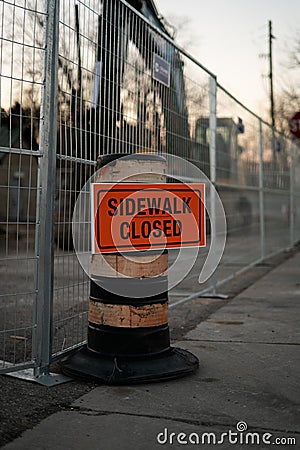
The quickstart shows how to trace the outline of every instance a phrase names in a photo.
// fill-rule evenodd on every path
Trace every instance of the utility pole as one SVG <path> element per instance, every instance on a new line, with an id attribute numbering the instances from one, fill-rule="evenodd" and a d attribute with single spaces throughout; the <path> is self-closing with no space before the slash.
<path id="1" fill-rule="evenodd" d="M 274 105 L 274 101 L 273 80 L 273 66 L 272 45 L 272 40 L 275 38 L 272 33 L 272 21 L 269 21 L 269 68 L 270 88 L 270 108 L 272 125 L 273 129 L 275 126 L 275 122 Z"/>

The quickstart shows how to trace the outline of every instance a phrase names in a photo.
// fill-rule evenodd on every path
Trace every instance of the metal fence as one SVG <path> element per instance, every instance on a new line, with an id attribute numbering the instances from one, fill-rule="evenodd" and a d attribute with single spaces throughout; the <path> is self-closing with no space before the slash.
<path id="1" fill-rule="evenodd" d="M 300 238 L 300 150 L 298 145 L 273 129 L 234 98 L 218 84 L 215 76 L 175 44 L 149 5 L 139 13 L 122 0 L 48 1 L 26 0 L 0 1 L 1 126 L 0 139 L 0 263 L 1 281 L 0 304 L 0 373 L 32 368 L 36 378 L 47 377 L 50 363 L 86 341 L 89 281 L 78 261 L 72 243 L 72 213 L 78 194 L 95 169 L 97 154 L 148 152 L 174 154 L 192 162 L 208 176 L 217 188 L 226 212 L 228 235 L 224 256 L 213 278 L 200 287 L 197 279 L 208 250 L 203 248 L 193 269 L 175 290 L 170 292 L 171 308 L 212 289 L 216 290 L 222 283 L 272 254 L 293 246 Z M 166 70 L 159 73 L 158 66 Z"/>
<path id="2" fill-rule="evenodd" d="M 44 89 L 43 72 L 45 53 L 45 41 L 43 30 L 41 35 L 36 33 L 40 23 L 46 23 L 47 15 L 43 4 L 36 2 L 33 9 L 26 7 L 26 2 L 7 2 L 1 1 L 0 6 L 1 39 L 0 44 L 1 85 L 0 150 L 0 206 L 0 260 L 1 280 L 0 303 L 0 372 L 19 368 L 32 367 L 38 363 L 37 320 L 37 307 L 40 295 L 38 286 L 39 260 L 39 207 L 41 194 L 40 187 L 40 164 L 44 150 L 42 142 L 39 146 L 40 126 L 44 126 L 43 120 L 40 121 L 39 110 Z"/>

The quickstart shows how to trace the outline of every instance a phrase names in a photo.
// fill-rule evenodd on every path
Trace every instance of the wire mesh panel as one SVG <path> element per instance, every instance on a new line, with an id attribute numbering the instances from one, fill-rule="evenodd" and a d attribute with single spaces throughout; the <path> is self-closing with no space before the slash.
<path id="1" fill-rule="evenodd" d="M 216 140 L 216 183 L 225 211 L 228 230 L 227 242 L 224 255 L 216 274 L 216 279 L 219 281 L 259 260 L 261 256 L 260 240 L 259 175 L 260 162 L 259 153 L 259 122 L 257 118 L 220 86 L 217 91 L 217 117 Z"/>
<path id="2" fill-rule="evenodd" d="M 1 278 L 0 301 L 0 372 L 33 365 L 35 358 L 35 344 L 34 335 L 36 323 L 37 282 L 38 253 L 35 240 L 38 222 L 39 176 L 39 160 L 41 156 L 39 149 L 39 122 L 44 52 L 44 29 L 46 18 L 44 1 L 13 1 L 0 1 L 0 26 L 1 30 L 0 47 L 0 102 L 1 106 L 0 127 L 0 270 Z"/>
<path id="3" fill-rule="evenodd" d="M 264 196 L 264 203 L 265 207 L 264 209 L 265 231 L 265 246 L 266 254 L 270 254 L 278 251 L 283 248 L 288 248 L 290 245 L 290 215 L 289 217 L 290 199 L 289 192 L 266 192 Z"/>
<path id="4" fill-rule="evenodd" d="M 102 9 L 99 1 L 73 3 L 61 2 L 59 30 L 58 83 L 58 115 L 56 181 L 57 182 L 54 223 L 55 229 L 54 287 L 53 310 L 53 332 L 52 353 L 56 355 L 81 343 L 85 340 L 87 325 L 87 308 L 89 292 L 89 281 L 78 261 L 73 247 L 72 230 L 72 217 L 75 204 L 79 192 L 95 170 L 94 166 L 98 152 L 99 138 L 96 128 L 96 116 L 91 108 L 93 83 L 95 78 L 99 77 L 96 73 L 96 57 L 97 51 L 98 27 Z"/>
<path id="5" fill-rule="evenodd" d="M 290 200 L 290 181 L 291 171 L 290 166 L 291 162 L 290 151 L 291 146 L 290 141 L 274 131 L 269 126 L 265 125 L 263 127 L 263 176 L 264 198 L 265 247 L 266 254 L 270 254 L 290 245 L 290 209 L 291 205 Z"/>

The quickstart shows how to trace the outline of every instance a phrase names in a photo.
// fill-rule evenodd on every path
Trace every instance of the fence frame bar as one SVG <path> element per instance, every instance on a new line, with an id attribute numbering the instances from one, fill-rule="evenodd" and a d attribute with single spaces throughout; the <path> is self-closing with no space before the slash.
<path id="1" fill-rule="evenodd" d="M 261 259 L 265 259 L 265 234 L 264 201 L 264 191 L 263 168 L 263 138 L 262 125 L 262 121 L 263 120 L 259 119 L 259 199 L 260 233 L 260 243 Z"/>
<path id="2" fill-rule="evenodd" d="M 40 171 L 39 184 L 40 196 L 38 204 L 39 223 L 38 232 L 38 262 L 37 283 L 38 289 L 36 313 L 36 322 L 35 345 L 33 349 L 36 366 L 34 370 L 34 377 L 44 384 L 51 384 L 50 366 L 52 353 L 53 288 L 54 251 L 53 245 L 54 239 L 54 205 L 56 189 L 56 151 L 57 129 L 58 75 L 58 52 L 59 30 L 59 0 L 47 0 L 47 17 L 45 35 L 45 44 L 46 48 L 44 60 L 44 70 L 40 124 L 41 136 L 40 140 L 41 146 L 40 150 L 43 156 L 40 161 Z"/>
<path id="3" fill-rule="evenodd" d="M 216 153 L 217 149 L 216 147 L 217 125 L 217 91 L 218 85 L 216 77 L 211 75 L 209 79 L 209 103 L 210 113 L 209 117 L 210 139 L 209 147 L 210 169 L 210 181 L 214 188 L 216 188 Z M 211 215 L 210 219 L 211 231 L 211 241 L 213 242 L 215 239 L 217 231 L 216 228 L 216 190 L 211 188 L 210 189 L 210 207 Z M 203 292 L 202 296 L 206 296 L 216 298 L 227 298 L 227 295 L 222 294 L 217 292 L 217 280 L 216 273 L 213 273 L 211 280 L 211 287 L 207 292 Z"/>

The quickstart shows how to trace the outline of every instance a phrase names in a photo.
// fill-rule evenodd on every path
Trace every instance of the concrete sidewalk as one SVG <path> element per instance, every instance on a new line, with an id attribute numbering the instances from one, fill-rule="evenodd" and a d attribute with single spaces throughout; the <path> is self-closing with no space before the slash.
<path id="1" fill-rule="evenodd" d="M 273 443 L 286 447 L 300 448 L 300 425 L 299 402 L 300 398 L 299 375 L 300 358 L 299 351 L 300 338 L 299 321 L 300 286 L 300 252 L 270 272 L 220 309 L 186 335 L 184 340 L 175 344 L 191 351 L 199 357 L 201 369 L 193 375 L 172 381 L 125 387 L 114 387 L 100 386 L 78 400 L 67 410 L 52 415 L 14 441 L 2 448 L 6 450 L 78 449 L 97 450 L 128 450 L 137 449 L 150 450 L 161 447 L 176 449 L 183 448 L 195 448 L 195 444 L 209 449 L 214 442 L 225 448 L 244 448 L 252 442 L 258 443 L 258 448 L 267 448 Z"/>

